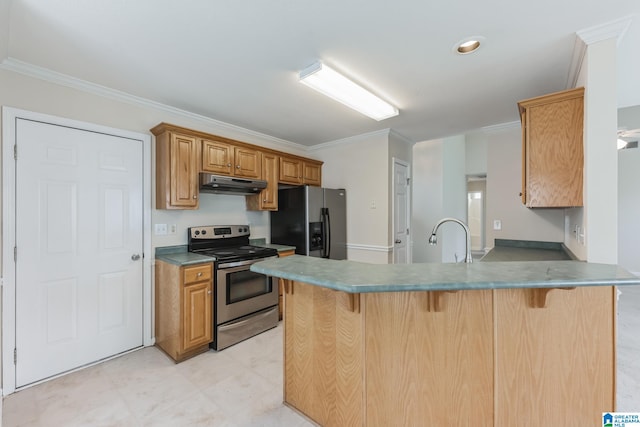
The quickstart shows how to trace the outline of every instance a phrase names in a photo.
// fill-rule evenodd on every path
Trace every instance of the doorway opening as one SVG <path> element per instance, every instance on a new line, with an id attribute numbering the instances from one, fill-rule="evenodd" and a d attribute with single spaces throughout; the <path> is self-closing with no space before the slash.
<path id="1" fill-rule="evenodd" d="M 476 257 L 484 255 L 486 244 L 485 240 L 486 194 L 486 175 L 469 175 L 467 178 L 467 216 L 468 224 L 471 236 L 471 247 L 472 255 Z"/>

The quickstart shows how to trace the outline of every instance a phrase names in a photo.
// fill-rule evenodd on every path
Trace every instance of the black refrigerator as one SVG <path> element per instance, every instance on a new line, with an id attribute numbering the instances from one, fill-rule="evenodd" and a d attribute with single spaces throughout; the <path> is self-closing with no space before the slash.
<path id="1" fill-rule="evenodd" d="M 278 211 L 272 211 L 270 216 L 271 228 L 271 243 L 295 246 L 297 254 L 341 260 L 347 258 L 346 241 L 346 191 L 342 189 L 331 189 L 305 185 L 297 187 L 279 189 L 278 194 Z"/>

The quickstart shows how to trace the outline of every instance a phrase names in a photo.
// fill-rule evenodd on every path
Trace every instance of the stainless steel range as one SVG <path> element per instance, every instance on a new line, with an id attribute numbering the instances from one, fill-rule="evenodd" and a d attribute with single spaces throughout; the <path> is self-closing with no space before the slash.
<path id="1" fill-rule="evenodd" d="M 249 270 L 251 264 L 267 258 L 277 257 L 277 250 L 249 245 L 250 226 L 246 225 L 231 225 L 229 226 L 208 226 L 192 227 L 188 229 L 188 251 L 215 257 L 214 268 L 214 341 L 210 346 L 218 351 L 278 325 L 278 289 L 272 278 Z"/>

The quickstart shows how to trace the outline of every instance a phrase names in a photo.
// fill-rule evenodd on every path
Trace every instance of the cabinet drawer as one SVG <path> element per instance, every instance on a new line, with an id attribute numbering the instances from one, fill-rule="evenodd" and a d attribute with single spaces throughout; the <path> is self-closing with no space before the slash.
<path id="1" fill-rule="evenodd" d="M 183 273 L 183 283 L 186 285 L 191 283 L 198 282 L 205 280 L 210 280 L 212 277 L 212 265 L 208 263 L 209 264 L 205 264 L 188 267 L 185 267 Z"/>

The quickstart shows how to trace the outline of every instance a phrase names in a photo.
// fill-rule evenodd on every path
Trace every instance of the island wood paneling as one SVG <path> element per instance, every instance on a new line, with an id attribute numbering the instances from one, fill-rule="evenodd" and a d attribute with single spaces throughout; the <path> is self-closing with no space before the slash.
<path id="1" fill-rule="evenodd" d="M 285 402 L 294 407 L 319 424 L 325 426 L 363 426 L 362 413 L 363 404 L 362 339 L 362 314 L 349 311 L 349 296 L 345 293 L 296 282 L 289 282 L 285 287 L 284 303 L 285 309 L 285 345 L 284 349 L 285 379 Z"/>
<path id="2" fill-rule="evenodd" d="M 494 422 L 493 405 L 493 343 L 492 294 L 490 290 L 441 294 L 439 312 L 428 311 L 428 292 L 364 293 L 366 318 L 365 334 L 366 374 L 366 420 L 368 426 L 492 426 Z"/>
<path id="3" fill-rule="evenodd" d="M 600 425 L 602 413 L 615 410 L 615 287 L 581 287 L 574 290 L 554 290 L 548 294 L 546 308 L 529 308 L 529 289 L 507 289 L 495 291 L 496 327 L 496 415 L 497 425 L 532 427 L 554 425 L 582 427 L 580 426 Z"/>

